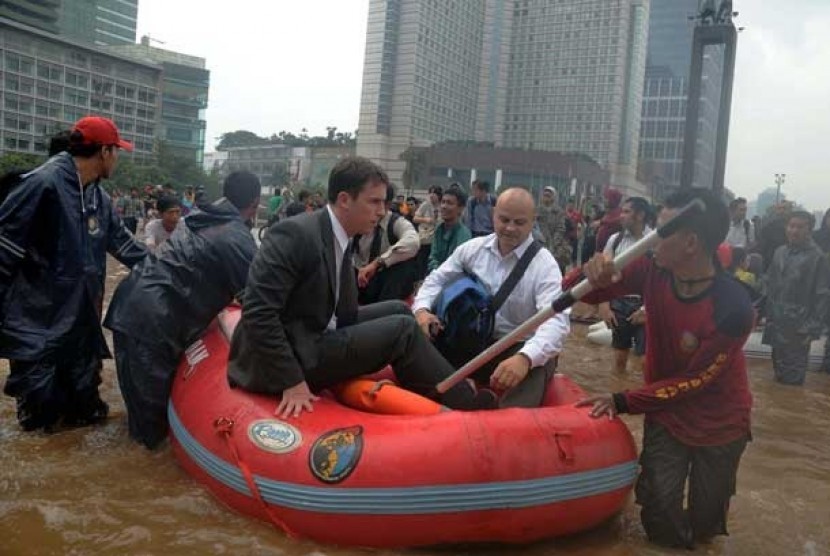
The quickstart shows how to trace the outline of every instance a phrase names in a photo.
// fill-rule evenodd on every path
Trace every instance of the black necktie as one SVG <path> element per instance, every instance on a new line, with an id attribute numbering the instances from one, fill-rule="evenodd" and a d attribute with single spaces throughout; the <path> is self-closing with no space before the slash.
<path id="1" fill-rule="evenodd" d="M 337 320 L 337 328 L 342 328 L 353 324 L 357 321 L 358 303 L 358 290 L 355 275 L 355 271 L 352 262 L 352 247 L 350 243 L 344 251 L 341 267 L 338 302 L 335 313 Z"/>

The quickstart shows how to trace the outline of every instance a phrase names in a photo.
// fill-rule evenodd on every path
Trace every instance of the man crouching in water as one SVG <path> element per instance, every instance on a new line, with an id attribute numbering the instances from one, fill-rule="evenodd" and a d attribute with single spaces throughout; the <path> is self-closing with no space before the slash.
<path id="1" fill-rule="evenodd" d="M 592 417 L 613 416 L 619 413 L 645 414 L 641 471 L 636 488 L 637 502 L 642 506 L 641 517 L 649 541 L 670 546 L 692 548 L 696 542 L 706 542 L 716 535 L 727 534 L 726 522 L 730 498 L 734 494 L 739 461 L 750 436 L 750 414 L 752 399 L 749 389 L 743 346 L 753 327 L 755 315 L 749 295 L 743 287 L 714 263 L 714 254 L 729 230 L 729 211 L 717 195 L 708 190 L 687 189 L 668 198 L 658 221 L 664 223 L 694 198 L 702 200 L 707 208 L 672 236 L 659 242 L 652 258 L 642 258 L 618 273 L 609 257 L 598 254 L 582 269 L 588 280 L 599 289 L 582 300 L 593 305 L 625 295 L 642 295 L 647 306 L 645 386 L 639 389 L 587 398 L 579 405 L 592 405 Z M 684 509 L 684 490 L 688 481 L 688 503 Z"/>

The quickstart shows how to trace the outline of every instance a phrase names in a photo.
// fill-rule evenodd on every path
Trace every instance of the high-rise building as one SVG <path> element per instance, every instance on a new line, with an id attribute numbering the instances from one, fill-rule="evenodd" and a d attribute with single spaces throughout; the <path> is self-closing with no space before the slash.
<path id="1" fill-rule="evenodd" d="M 202 164 L 204 153 L 206 120 L 205 115 L 208 101 L 210 74 L 204 59 L 151 46 L 149 37 L 143 37 L 140 44 L 135 44 L 107 47 L 105 51 L 110 51 L 160 65 L 162 69 L 161 98 L 161 132 L 159 136 L 174 153 L 194 160 Z"/>
<path id="2" fill-rule="evenodd" d="M 0 152 L 14 152 L 45 154 L 49 137 L 59 131 L 69 129 L 75 121 L 90 114 L 106 116 L 115 122 L 125 139 L 134 143 L 135 151 L 132 156 L 139 162 L 149 161 L 153 155 L 155 139 L 160 134 L 161 81 L 162 67 L 156 64 L 134 60 L 114 53 L 104 52 L 91 46 L 73 41 L 0 17 L 0 60 L 2 64 L 2 78 L 0 82 Z"/>
<path id="3" fill-rule="evenodd" d="M 138 0 L 60 0 L 61 6 L 59 23 L 60 33 L 66 37 L 100 46 L 131 44 L 136 43 L 136 34 L 138 7 Z"/>
<path id="4" fill-rule="evenodd" d="M 389 171 L 392 180 L 401 180 L 406 164 L 401 158 L 407 149 L 447 141 L 485 141 L 500 146 L 532 150 L 577 152 L 590 156 L 610 172 L 612 182 L 636 189 L 637 153 L 650 0 L 460 0 L 448 3 L 437 0 L 370 0 L 357 153 L 375 159 Z"/>
<path id="5" fill-rule="evenodd" d="M 649 0 L 567 0 L 563 2 L 523 0 L 514 3 L 514 15 L 503 145 L 509 147 L 585 153 L 610 172 L 611 182 L 635 191 L 640 118 L 649 14 Z"/>
<path id="6" fill-rule="evenodd" d="M 58 23 L 60 14 L 61 0 L 0 0 L 0 17 L 5 18 L 45 31 L 53 33 L 57 33 L 59 28 Z"/>
<path id="7" fill-rule="evenodd" d="M 651 185 L 652 192 L 658 197 L 667 190 L 680 185 L 684 153 L 684 140 L 694 22 L 693 18 L 699 10 L 699 0 L 651 0 L 648 51 L 643 96 L 641 134 L 639 151 L 641 180 Z M 709 46 L 705 51 L 697 152 L 695 163 L 695 185 L 711 184 L 715 161 L 715 142 L 721 90 L 723 55 L 723 46 Z"/>

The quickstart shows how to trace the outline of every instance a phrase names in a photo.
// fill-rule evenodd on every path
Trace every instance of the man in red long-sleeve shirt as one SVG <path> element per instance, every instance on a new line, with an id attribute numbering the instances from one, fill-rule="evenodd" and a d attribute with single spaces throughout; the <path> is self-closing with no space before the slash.
<path id="1" fill-rule="evenodd" d="M 653 258 L 640 259 L 618 274 L 605 256 L 599 254 L 583 268 L 585 276 L 599 289 L 582 301 L 595 304 L 628 294 L 641 294 L 648 309 L 645 385 L 639 389 L 588 398 L 579 404 L 593 406 L 592 417 L 614 416 L 618 413 L 645 414 L 641 472 L 636 489 L 643 525 L 650 540 L 664 545 L 689 547 L 725 533 L 729 501 L 734 492 L 739 461 L 750 435 L 751 398 L 742 348 L 753 326 L 755 316 L 747 291 L 714 263 L 714 253 L 727 234 L 729 223 L 727 207 L 711 190 L 685 189 L 667 199 L 659 220 L 663 223 L 694 198 L 703 200 L 707 208 L 678 232 L 657 245 Z M 684 488 L 689 481 L 688 508 L 684 508 Z"/>

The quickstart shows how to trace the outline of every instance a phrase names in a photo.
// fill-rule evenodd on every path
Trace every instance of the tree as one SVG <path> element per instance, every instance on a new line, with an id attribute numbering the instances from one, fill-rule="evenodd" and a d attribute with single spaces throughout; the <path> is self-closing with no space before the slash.
<path id="1" fill-rule="evenodd" d="M 272 185 L 278 188 L 284 186 L 288 184 L 290 180 L 290 174 L 285 164 L 281 162 L 276 162 L 271 178 L 271 185 Z"/>
<path id="2" fill-rule="evenodd" d="M 273 135 L 270 141 L 268 138 L 261 137 L 254 133 L 246 130 L 239 130 L 232 132 L 228 132 L 221 135 L 220 140 L 216 148 L 218 151 L 226 150 L 233 147 L 241 147 L 265 145 L 273 142 Z"/>
<path id="3" fill-rule="evenodd" d="M 226 133 L 221 136 L 220 141 L 216 148 L 221 151 L 233 147 L 256 146 L 271 144 L 282 144 L 294 147 L 306 146 L 313 147 L 340 146 L 356 146 L 356 140 L 357 132 L 338 132 L 336 126 L 326 126 L 326 136 L 309 136 L 307 128 L 302 128 L 298 134 L 283 130 L 268 137 L 261 137 L 249 131 L 242 130 Z"/>
<path id="4" fill-rule="evenodd" d="M 6 152 L 0 158 L 0 175 L 13 171 L 28 171 L 42 164 L 47 159 L 43 156 L 28 153 Z"/>
<path id="5" fill-rule="evenodd" d="M 405 190 L 410 191 L 416 188 L 422 179 L 426 177 L 428 170 L 425 158 L 425 149 L 418 147 L 409 146 L 400 156 L 400 160 L 406 161 L 406 167 L 403 174 L 403 185 Z"/>

